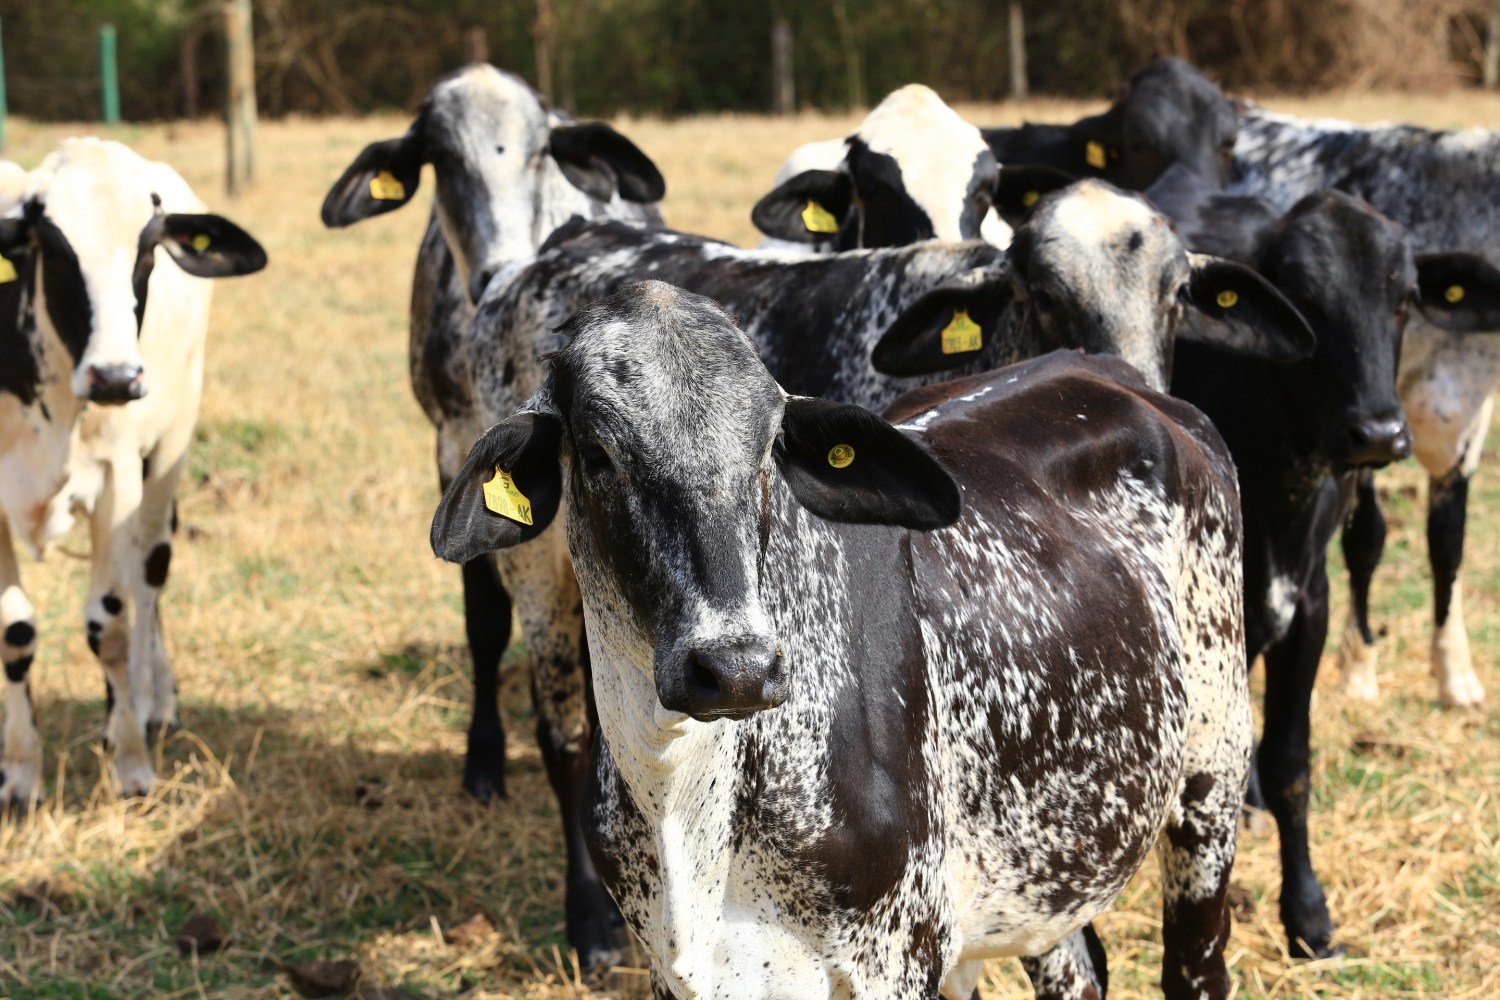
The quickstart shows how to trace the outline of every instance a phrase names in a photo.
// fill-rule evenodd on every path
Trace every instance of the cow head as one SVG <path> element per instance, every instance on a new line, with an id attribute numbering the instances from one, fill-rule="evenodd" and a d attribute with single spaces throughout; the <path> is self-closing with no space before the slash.
<path id="1" fill-rule="evenodd" d="M 643 204 L 661 200 L 666 186 L 656 166 L 628 139 L 603 123 L 575 124 L 549 108 L 523 80 L 486 64 L 473 64 L 437 83 L 404 136 L 367 145 L 330 190 L 320 214 L 326 227 L 342 227 L 403 206 L 416 194 L 424 162 L 434 167 L 437 217 L 471 299 L 477 301 L 490 277 L 504 264 L 532 254 L 551 231 L 573 214 L 592 215 L 589 199 L 606 204 L 616 197 Z M 572 199 L 545 198 L 551 183 L 566 177 L 563 189 L 578 192 Z"/>
<path id="2" fill-rule="evenodd" d="M 987 330 L 991 338 L 1007 323 L 1029 355 L 1061 347 L 1121 356 L 1140 370 L 1150 385 L 1164 392 L 1169 381 L 1172 344 L 1179 333 L 1257 355 L 1283 359 L 1305 357 L 1313 348 L 1312 332 L 1286 299 L 1250 268 L 1228 261 L 1188 256 L 1166 220 L 1139 197 L 1090 179 L 1046 195 L 1032 194 L 1033 210 L 1006 252 L 1009 266 L 1005 273 L 937 288 L 905 311 L 879 341 L 871 360 L 877 370 L 894 375 L 915 375 L 955 368 L 972 359 Z M 968 349 L 954 338 L 953 325 L 960 312 L 980 330 Z M 1186 309 L 1199 313 L 1200 321 L 1185 327 L 1181 322 Z"/>
<path id="3" fill-rule="evenodd" d="M 780 478 L 806 510 L 832 520 L 931 529 L 952 523 L 960 513 L 957 485 L 925 451 L 883 420 L 859 407 L 785 395 L 763 366 L 754 345 L 716 304 L 668 285 L 646 281 L 582 309 L 564 329 L 574 339 L 553 361 L 549 383 L 521 414 L 493 426 L 475 446 L 438 507 L 431 532 L 434 551 L 460 563 L 487 551 L 523 543 L 542 532 L 566 497 L 569 547 L 590 611 L 591 640 L 641 652 L 634 658 L 652 674 L 661 706 L 703 720 L 740 717 L 781 703 L 788 669 L 762 605 L 763 563 L 773 522 L 774 480 Z"/>
<path id="4" fill-rule="evenodd" d="M 150 281 L 160 249 L 188 274 L 207 279 L 252 273 L 266 266 L 266 253 L 254 238 L 224 217 L 203 213 L 167 213 L 150 184 L 155 166 L 118 144 L 74 139 L 33 173 L 28 191 L 0 223 L 0 338 L 14 341 L 36 335 L 63 348 L 72 367 L 71 387 L 78 398 L 101 404 L 122 404 L 145 396 L 149 383 L 138 341 L 145 315 Z"/>
<path id="5" fill-rule="evenodd" d="M 1301 310 L 1317 336 L 1317 350 L 1307 362 L 1284 374 L 1294 388 L 1286 406 L 1302 436 L 1317 435 L 1310 443 L 1340 468 L 1383 465 L 1408 456 L 1412 436 L 1395 390 L 1402 336 L 1411 308 L 1417 308 L 1437 327 L 1460 334 L 1500 329 L 1500 272 L 1480 257 L 1462 252 L 1414 256 L 1399 227 L 1361 200 L 1342 192 L 1326 191 L 1304 197 L 1269 230 L 1257 253 L 1258 268 Z"/>
<path id="6" fill-rule="evenodd" d="M 832 238 L 839 249 L 899 246 L 935 237 L 953 241 L 978 238 L 989 210 L 997 171 L 996 160 L 977 129 L 954 112 L 928 86 L 907 85 L 887 96 L 846 140 L 846 155 L 836 170 L 810 170 L 789 179 L 759 201 L 752 212 L 752 222 L 767 235 L 788 241 L 812 243 Z"/>

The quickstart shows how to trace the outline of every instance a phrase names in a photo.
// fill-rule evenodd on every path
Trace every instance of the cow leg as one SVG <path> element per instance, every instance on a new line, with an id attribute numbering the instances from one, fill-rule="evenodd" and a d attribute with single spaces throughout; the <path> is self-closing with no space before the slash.
<path id="1" fill-rule="evenodd" d="M 978 984 L 983 975 L 984 961 L 960 961 L 948 973 L 942 983 L 938 1000 L 979 1000 Z"/>
<path id="2" fill-rule="evenodd" d="M 565 905 L 567 935 L 585 971 L 606 968 L 618 960 L 617 934 L 624 920 L 596 870 L 588 850 L 583 828 L 584 792 L 591 772 L 590 743 L 592 728 L 588 700 L 588 654 L 580 606 L 553 629 L 548 645 L 533 657 L 532 691 L 537 713 L 537 739 L 562 816 L 567 858 Z M 571 635 L 558 632 L 571 625 Z"/>
<path id="3" fill-rule="evenodd" d="M 21 587 L 19 571 L 6 518 L 0 513 L 0 631 L 0 660 L 3 664 L 6 682 L 4 740 L 0 758 L 0 811 L 9 805 L 28 806 L 40 792 L 42 746 L 30 694 L 28 675 L 34 656 L 37 636 L 35 610 Z"/>
<path id="4" fill-rule="evenodd" d="M 1438 683 L 1440 701 L 1445 708 L 1474 706 L 1483 703 L 1484 691 L 1474 671 L 1464 620 L 1461 584 L 1458 577 L 1463 551 L 1468 485 L 1472 473 L 1462 465 L 1441 477 L 1432 477 L 1429 482 L 1427 536 L 1429 556 L 1434 580 L 1435 626 L 1431 649 L 1431 670 Z"/>
<path id="5" fill-rule="evenodd" d="M 1090 923 L 1069 935 L 1047 952 L 1039 956 L 1022 957 L 1021 963 L 1030 978 L 1038 1000 L 1102 1000 L 1107 994 L 1108 977 L 1106 956 L 1102 943 Z"/>
<path id="6" fill-rule="evenodd" d="M 131 662 L 129 609 L 126 601 L 131 577 L 140 572 L 134 538 L 142 486 L 140 461 L 113 462 L 91 518 L 91 588 L 85 611 L 87 641 L 101 664 L 108 687 L 109 703 L 105 740 L 113 748 L 115 772 L 124 795 L 146 795 L 154 780 L 154 769 L 146 744 L 144 722 L 135 692 L 141 685 L 149 685 L 149 677 L 138 676 L 144 664 Z"/>
<path id="7" fill-rule="evenodd" d="M 505 798 L 506 739 L 499 711 L 499 664 L 511 637 L 511 601 L 491 557 L 485 554 L 462 565 L 466 633 L 473 666 L 473 706 L 464 766 L 463 788 L 481 803 Z"/>
<path id="8" fill-rule="evenodd" d="M 1382 557 L 1386 534 L 1386 523 L 1380 508 L 1371 470 L 1363 470 L 1357 475 L 1354 507 L 1344 525 L 1341 535 L 1341 546 L 1350 577 L 1351 606 L 1341 640 L 1338 661 L 1341 672 L 1340 688 L 1346 697 L 1373 702 L 1378 696 L 1375 639 L 1369 620 L 1369 590 L 1374 573 Z"/>
<path id="9" fill-rule="evenodd" d="M 137 718 L 145 720 L 148 741 L 177 728 L 176 680 L 162 634 L 159 604 L 161 591 L 168 577 L 172 554 L 172 527 L 174 495 L 186 458 L 185 451 L 172 452 L 158 446 L 144 475 L 141 506 L 138 514 L 136 556 L 140 562 L 138 572 L 132 575 L 135 603 L 130 657 L 135 676 L 140 678 L 139 690 L 134 691 Z"/>
<path id="10" fill-rule="evenodd" d="M 1230 986 L 1223 953 L 1230 934 L 1227 895 L 1235 852 L 1236 824 L 1242 797 L 1244 764 L 1227 769 L 1200 770 L 1191 763 L 1177 809 L 1169 819 L 1159 849 L 1163 886 L 1163 952 L 1162 983 L 1165 997 L 1216 1000 L 1229 996 Z M 1249 738 L 1244 739 L 1235 751 L 1241 761 L 1248 762 Z"/>
<path id="11" fill-rule="evenodd" d="M 1337 953 L 1329 947 L 1334 928 L 1327 910 L 1325 895 L 1311 866 L 1308 842 L 1310 703 L 1328 622 L 1328 584 L 1325 559 L 1319 554 L 1285 637 L 1266 650 L 1264 731 L 1258 754 L 1260 780 L 1279 833 L 1282 868 L 1281 915 L 1293 956 L 1325 957 Z"/>

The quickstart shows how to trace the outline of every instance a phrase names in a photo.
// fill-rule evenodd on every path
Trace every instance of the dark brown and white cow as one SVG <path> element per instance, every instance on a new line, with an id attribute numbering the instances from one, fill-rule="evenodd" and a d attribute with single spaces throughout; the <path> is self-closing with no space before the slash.
<path id="1" fill-rule="evenodd" d="M 114 768 L 125 794 L 146 794 L 155 778 L 147 737 L 176 723 L 176 685 L 162 639 L 158 601 L 169 570 L 174 490 L 187 458 L 200 398 L 212 286 L 197 279 L 258 272 L 267 263 L 263 249 L 245 231 L 205 209 L 184 180 L 167 165 L 143 159 L 121 143 L 71 138 L 29 175 L 10 167 L 0 185 L 0 552 L 0 651 L 7 682 L 4 754 L 0 758 L 0 803 L 26 804 L 41 794 L 41 745 L 26 680 L 37 646 L 36 613 L 21 584 L 13 546 L 18 540 L 37 558 L 81 516 L 91 528 L 91 585 L 84 613 L 88 640 L 103 668 L 110 698 L 106 737 L 114 749 Z"/>
<path id="2" fill-rule="evenodd" d="M 996 161 L 978 130 L 949 107 L 935 91 L 915 83 L 891 92 L 846 139 L 811 143 L 795 150 L 777 176 L 774 189 L 755 205 L 751 219 L 767 237 L 761 249 L 804 248 L 821 251 L 898 246 L 932 238 L 954 241 L 981 238 L 1002 247 L 1009 243 L 1010 229 L 990 211 L 997 174 Z"/>
<path id="3" fill-rule="evenodd" d="M 549 105 L 519 77 L 476 63 L 435 84 L 404 136 L 368 145 L 333 186 L 321 207 L 324 224 L 339 228 L 403 206 L 416 194 L 423 164 L 432 165 L 436 191 L 413 282 L 409 363 L 413 392 L 436 429 L 439 481 L 446 486 L 484 426 L 473 419 L 474 389 L 463 341 L 474 318 L 473 303 L 500 270 L 529 258 L 556 227 L 573 216 L 621 218 L 642 225 L 660 224 L 655 204 L 664 194 L 664 182 L 654 165 L 633 143 L 603 123 L 578 124 Z M 592 869 L 578 831 L 576 805 L 587 766 L 588 727 L 582 682 L 571 674 L 566 685 L 553 684 L 545 675 L 554 655 L 575 666 L 582 656 L 582 639 L 576 627 L 567 636 L 552 628 L 561 649 L 531 645 L 532 662 L 543 676 L 532 689 L 557 693 L 536 699 L 539 743 L 562 814 L 568 845 L 567 905 L 568 938 L 586 966 L 609 960 L 618 917 Z M 463 567 L 466 634 L 474 665 L 474 703 L 462 786 L 482 802 L 505 795 L 505 736 L 498 709 L 499 663 L 511 636 L 511 600 L 488 556 Z M 540 627 L 522 614 L 523 626 Z"/>
<path id="4" fill-rule="evenodd" d="M 1311 120 L 1276 114 L 1248 104 L 1241 108 L 1239 137 L 1234 150 L 1234 191 L 1264 197 L 1281 209 L 1314 191 L 1333 187 L 1361 197 L 1402 227 L 1411 246 L 1419 254 L 1463 249 L 1500 263 L 1500 132 L 1486 130 L 1438 131 L 1403 125 L 1362 125 L 1338 120 Z M 1485 691 L 1474 669 L 1465 625 L 1459 576 L 1469 481 L 1476 472 L 1493 408 L 1493 394 L 1500 381 L 1500 338 L 1492 336 L 1454 338 L 1419 314 L 1406 332 L 1397 387 L 1413 435 L 1412 451 L 1429 475 L 1427 539 L 1435 589 L 1435 627 L 1429 655 L 1441 702 L 1446 707 L 1480 705 Z M 1371 477 L 1365 475 L 1357 485 L 1357 505 L 1343 537 L 1354 597 L 1342 640 L 1343 690 L 1352 697 L 1377 697 L 1374 636 L 1368 617 L 1368 587 L 1383 550 L 1385 527 Z M 1424 297 L 1468 296 L 1468 290 L 1459 281 L 1423 287 Z"/>
<path id="5" fill-rule="evenodd" d="M 587 307 L 570 321 L 544 387 L 519 413 L 487 431 L 446 493 L 433 522 L 434 551 L 460 562 L 497 547 L 521 552 L 565 530 L 583 594 L 600 726 L 586 824 L 599 867 L 650 957 L 656 998 L 869 996 L 900 1000 L 969 1000 L 987 957 L 1029 955 L 1041 996 L 1102 996 L 1102 953 L 1053 947 L 1106 908 L 1160 837 L 1165 902 L 1163 983 L 1168 997 L 1226 997 L 1227 888 L 1250 745 L 1250 717 L 1239 613 L 1239 520 L 1232 464 L 1212 426 L 1192 408 L 1150 390 L 1121 362 L 1065 353 L 914 394 L 894 408 L 906 434 L 861 408 L 787 394 L 762 366 L 754 344 L 710 301 L 649 281 Z M 566 528 L 548 529 L 564 505 Z"/>

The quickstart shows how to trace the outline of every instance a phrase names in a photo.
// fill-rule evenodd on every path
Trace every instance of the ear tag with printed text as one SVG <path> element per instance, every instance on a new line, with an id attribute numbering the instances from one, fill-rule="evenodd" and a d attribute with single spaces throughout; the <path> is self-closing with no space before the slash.
<path id="1" fill-rule="evenodd" d="M 1086 161 L 1091 167 L 1101 170 L 1106 167 L 1106 155 L 1105 148 L 1099 142 L 1091 141 L 1086 144 Z"/>
<path id="2" fill-rule="evenodd" d="M 810 199 L 801 214 L 802 221 L 809 232 L 830 234 L 838 232 L 838 221 L 829 211 L 815 201 Z"/>
<path id="3" fill-rule="evenodd" d="M 205 233 L 198 233 L 193 236 L 191 240 L 191 244 L 194 250 L 201 253 L 207 250 L 211 244 L 211 239 L 209 235 Z"/>
<path id="4" fill-rule="evenodd" d="M 404 184 L 388 171 L 380 171 L 371 179 L 369 187 L 371 198 L 378 200 L 403 200 L 405 196 Z"/>
<path id="5" fill-rule="evenodd" d="M 528 526 L 534 525 L 531 502 L 516 486 L 510 474 L 496 466 L 494 478 L 484 484 L 483 493 L 486 507 L 491 511 L 502 516 Z"/>
<path id="6" fill-rule="evenodd" d="M 956 309 L 950 322 L 941 332 L 941 349 L 943 354 L 949 354 L 971 352 L 980 350 L 982 346 L 982 328 L 970 318 L 965 309 Z"/>
<path id="7" fill-rule="evenodd" d="M 0 257 L 0 283 L 9 283 L 17 280 L 18 276 L 14 266 L 10 260 L 4 257 Z"/>
<path id="8" fill-rule="evenodd" d="M 853 461 L 855 456 L 855 452 L 852 446 L 845 444 L 839 444 L 831 448 L 827 456 L 828 463 L 834 468 L 839 469 L 847 468 Z"/>
<path id="9" fill-rule="evenodd" d="M 1465 296 L 1465 289 L 1460 285 L 1452 285 L 1446 289 L 1444 296 L 1446 301 L 1451 304 L 1455 304 L 1463 300 Z"/>
<path id="10" fill-rule="evenodd" d="M 1219 292 L 1216 298 L 1217 305 L 1224 309 L 1228 309 L 1236 305 L 1238 301 L 1238 295 L 1234 290 L 1226 289 Z"/>

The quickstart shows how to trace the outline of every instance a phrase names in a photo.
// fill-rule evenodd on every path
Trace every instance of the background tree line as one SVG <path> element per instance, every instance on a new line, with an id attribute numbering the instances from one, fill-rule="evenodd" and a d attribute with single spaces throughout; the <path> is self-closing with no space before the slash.
<path id="1" fill-rule="evenodd" d="M 674 115 L 718 110 L 765 111 L 772 103 L 771 25 L 781 18 L 790 28 L 797 105 L 831 108 L 865 105 L 906 81 L 928 82 L 950 99 L 998 100 L 1008 96 L 1008 3 L 963 0 L 254 0 L 256 74 L 261 114 L 341 114 L 413 106 L 438 76 L 478 53 L 538 84 L 562 105 L 589 116 L 625 111 Z M 1156 54 L 1190 58 L 1231 90 L 1306 91 L 1349 86 L 1424 89 L 1475 84 L 1482 78 L 1486 41 L 1500 32 L 1499 0 L 1018 0 L 1024 13 L 1028 76 L 1033 93 L 1105 96 L 1131 69 Z M 0 0 L 6 79 L 12 113 L 46 119 L 90 119 L 99 116 L 98 27 L 110 22 L 118 31 L 122 105 L 126 119 L 158 119 L 219 112 L 225 87 L 219 0 Z"/>

